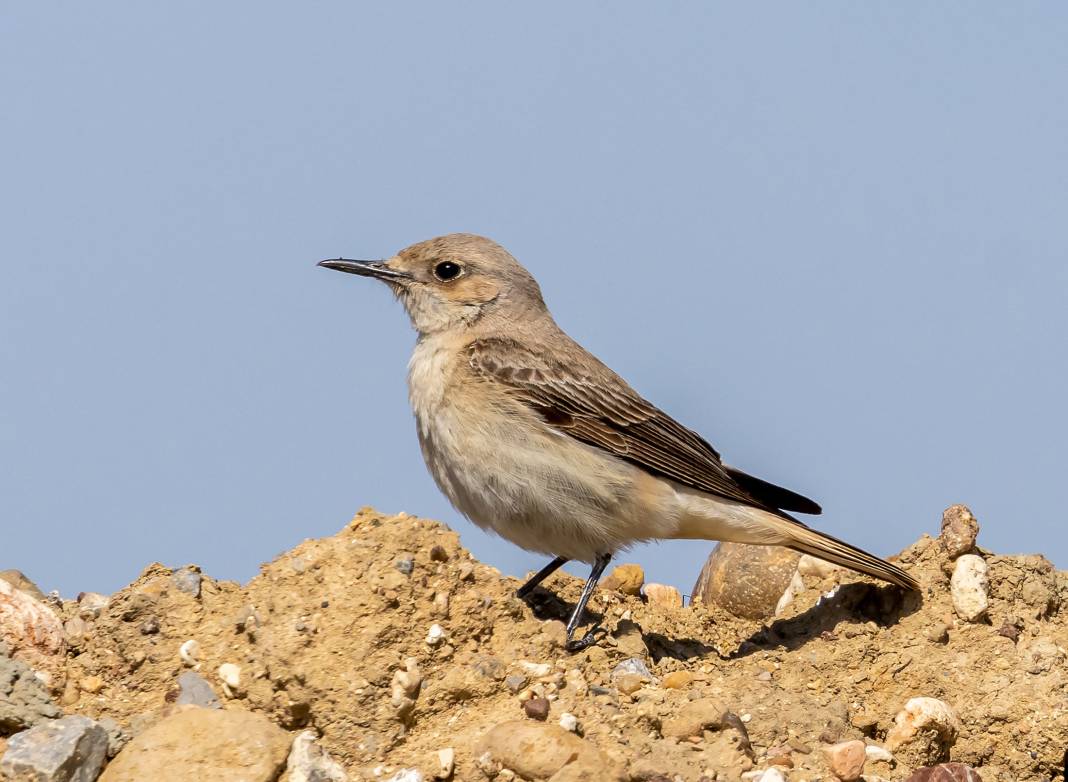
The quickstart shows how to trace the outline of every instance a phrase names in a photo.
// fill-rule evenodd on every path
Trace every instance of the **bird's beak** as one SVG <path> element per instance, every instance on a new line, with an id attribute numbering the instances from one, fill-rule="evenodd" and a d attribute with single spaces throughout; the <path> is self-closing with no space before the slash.
<path id="1" fill-rule="evenodd" d="M 339 258 L 320 261 L 318 265 L 327 268 L 358 275 L 375 278 L 390 282 L 411 279 L 409 274 L 390 268 L 384 261 L 351 260 Z"/>

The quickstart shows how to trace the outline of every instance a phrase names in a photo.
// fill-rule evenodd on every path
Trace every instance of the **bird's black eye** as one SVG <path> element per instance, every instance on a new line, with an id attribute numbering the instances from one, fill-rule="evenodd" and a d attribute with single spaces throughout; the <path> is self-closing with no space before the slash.
<path id="1" fill-rule="evenodd" d="M 437 264 L 434 268 L 433 273 L 440 281 L 449 281 L 459 276 L 462 270 L 458 264 L 450 261 L 444 261 Z"/>

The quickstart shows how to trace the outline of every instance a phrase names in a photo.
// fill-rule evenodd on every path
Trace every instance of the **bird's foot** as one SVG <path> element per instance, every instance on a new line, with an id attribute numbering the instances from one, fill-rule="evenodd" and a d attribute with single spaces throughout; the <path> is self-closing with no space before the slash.
<path id="1" fill-rule="evenodd" d="M 576 639 L 569 637 L 565 644 L 565 648 L 568 653 L 574 654 L 585 650 L 595 645 L 606 632 L 596 624 L 580 638 Z"/>

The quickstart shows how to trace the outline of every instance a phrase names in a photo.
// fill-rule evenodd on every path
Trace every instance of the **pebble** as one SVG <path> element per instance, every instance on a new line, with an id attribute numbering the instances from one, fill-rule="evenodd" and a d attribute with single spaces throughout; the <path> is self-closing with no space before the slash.
<path id="1" fill-rule="evenodd" d="M 868 744 L 865 748 L 865 753 L 867 760 L 874 762 L 882 762 L 891 763 L 894 759 L 892 753 L 877 745 Z"/>
<path id="2" fill-rule="evenodd" d="M 647 680 L 654 679 L 644 662 L 638 658 L 629 658 L 622 661 L 613 668 L 611 675 L 613 679 L 629 674 L 637 675 Z"/>
<path id="3" fill-rule="evenodd" d="M 601 588 L 606 591 L 615 591 L 625 594 L 635 596 L 640 595 L 644 580 L 644 572 L 640 565 L 634 564 L 621 564 L 613 569 L 610 573 L 601 583 Z"/>
<path id="4" fill-rule="evenodd" d="M 83 592 L 78 595 L 79 616 L 83 619 L 88 620 L 94 620 L 99 618 L 111 600 L 108 596 L 99 593 L 91 592 Z"/>
<path id="5" fill-rule="evenodd" d="M 663 719 L 661 727 L 661 734 L 665 737 L 673 737 L 684 738 L 692 736 L 700 736 L 706 728 L 719 729 L 723 724 L 723 718 L 726 710 L 720 702 L 709 698 L 703 698 L 686 703 L 674 716 Z M 745 722 L 745 714 L 740 719 Z"/>
<path id="6" fill-rule="evenodd" d="M 526 716 L 532 719 L 543 721 L 547 719 L 550 709 L 550 703 L 545 697 L 534 697 L 524 701 L 522 705 Z"/>
<path id="7" fill-rule="evenodd" d="M 100 676 L 92 675 L 81 679 L 79 683 L 79 688 L 84 692 L 91 694 L 99 693 L 104 688 L 104 681 Z"/>
<path id="8" fill-rule="evenodd" d="M 939 541 L 943 549 L 950 558 L 954 559 L 973 550 L 975 546 L 979 528 L 978 522 L 970 510 L 966 506 L 957 504 L 950 507 L 943 512 Z"/>
<path id="9" fill-rule="evenodd" d="M 449 617 L 450 599 L 449 592 L 439 591 L 434 594 L 433 601 L 433 611 L 435 615 L 441 618 L 445 618 Z"/>
<path id="10" fill-rule="evenodd" d="M 195 598 L 199 597 L 201 592 L 202 576 L 198 569 L 194 566 L 186 566 L 174 572 L 171 577 L 171 581 L 176 589 Z"/>
<path id="11" fill-rule="evenodd" d="M 552 673 L 552 666 L 547 663 L 535 663 L 527 661 L 520 661 L 519 665 L 529 677 L 536 678 L 546 677 Z"/>
<path id="12" fill-rule="evenodd" d="M 410 556 L 396 559 L 393 564 L 396 569 L 405 575 L 411 575 L 414 569 L 414 560 Z"/>
<path id="13" fill-rule="evenodd" d="M 436 754 L 437 756 L 438 768 L 435 777 L 438 779 L 447 779 L 452 776 L 455 764 L 455 750 L 451 747 L 438 750 Z"/>
<path id="14" fill-rule="evenodd" d="M 683 689 L 689 686 L 694 681 L 695 676 L 692 672 L 686 671 L 676 671 L 666 674 L 661 681 L 661 686 L 666 689 Z"/>
<path id="15" fill-rule="evenodd" d="M 836 777 L 843 782 L 855 782 L 861 777 L 867 757 L 865 743 L 858 740 L 852 740 L 823 747 L 823 752 L 829 768 Z"/>
<path id="16" fill-rule="evenodd" d="M 718 605 L 736 616 L 749 619 L 764 619 L 773 616 L 780 601 L 793 579 L 800 557 L 797 553 L 780 547 L 721 542 L 714 549 L 706 561 L 692 590 L 693 597 L 708 605 Z"/>
<path id="17" fill-rule="evenodd" d="M 514 674 L 506 677 L 505 680 L 505 685 L 510 692 L 514 694 L 519 692 L 527 685 L 527 677 L 520 675 Z"/>
<path id="18" fill-rule="evenodd" d="M 178 676 L 179 692 L 175 702 L 179 705 L 192 705 L 210 709 L 220 709 L 220 704 L 216 695 L 209 683 L 199 674 L 193 671 L 187 671 Z"/>
<path id="19" fill-rule="evenodd" d="M 287 782 L 347 782 L 348 777 L 343 768 L 320 746 L 316 743 L 316 734 L 310 730 L 305 730 L 296 736 L 293 740 L 287 760 L 286 768 Z"/>
<path id="20" fill-rule="evenodd" d="M 192 638 L 182 643 L 179 648 L 179 655 L 181 659 L 186 665 L 191 667 L 197 664 L 197 657 L 200 651 L 200 646 L 198 642 Z"/>
<path id="21" fill-rule="evenodd" d="M 440 562 L 445 562 L 449 560 L 449 555 L 445 548 L 439 544 L 432 546 L 429 552 L 429 557 L 431 561 Z"/>
<path id="22" fill-rule="evenodd" d="M 0 763 L 0 775 L 12 780 L 24 780 L 35 782 L 94 782 L 107 756 L 108 742 L 107 731 L 93 720 L 78 714 L 46 722 L 9 737 L 7 748 Z"/>
<path id="23" fill-rule="evenodd" d="M 64 623 L 64 632 L 68 642 L 77 645 L 83 640 L 88 630 L 88 625 L 86 621 L 81 618 L 76 616 L 69 619 Z"/>
<path id="24" fill-rule="evenodd" d="M 925 636 L 934 643 L 943 644 L 947 643 L 949 639 L 949 627 L 944 623 L 936 623 L 926 630 Z"/>
<path id="25" fill-rule="evenodd" d="M 565 712 L 561 714 L 558 724 L 564 729 L 572 733 L 576 733 L 578 729 L 578 722 L 577 717 L 569 712 Z"/>
<path id="26" fill-rule="evenodd" d="M 412 768 L 402 769 L 384 781 L 386 782 L 424 782 L 424 775 L 418 769 Z"/>
<path id="27" fill-rule="evenodd" d="M 468 561 L 465 561 L 459 566 L 457 574 L 459 581 L 474 581 L 474 567 L 472 563 Z"/>
<path id="28" fill-rule="evenodd" d="M 681 608 L 683 604 L 682 596 L 678 589 L 672 586 L 655 583 L 649 583 L 644 586 L 644 591 L 647 601 L 651 604 L 668 608 Z"/>
<path id="29" fill-rule="evenodd" d="M 806 554 L 800 557 L 797 566 L 797 573 L 803 576 L 809 576 L 822 579 L 830 576 L 837 572 L 842 570 L 842 568 L 825 560 Z"/>
<path id="30" fill-rule="evenodd" d="M 786 779 L 781 771 L 774 766 L 763 771 L 759 777 L 755 778 L 754 782 L 786 782 Z"/>
<path id="31" fill-rule="evenodd" d="M 627 673 L 614 678 L 616 688 L 618 691 L 628 695 L 638 691 L 645 683 L 647 679 L 637 674 Z"/>
<path id="32" fill-rule="evenodd" d="M 917 697 L 909 700 L 895 718 L 894 724 L 886 736 L 886 749 L 897 755 L 904 755 L 903 760 L 913 765 L 920 765 L 916 761 L 927 762 L 940 760 L 954 743 L 963 727 L 954 709 L 943 701 L 928 697 Z"/>
<path id="33" fill-rule="evenodd" d="M 590 780 L 611 780 L 613 763 L 599 750 L 587 741 L 557 725 L 526 720 L 515 720 L 498 724 L 487 731 L 476 743 L 473 754 L 480 769 L 497 774 L 498 782 L 502 779 L 500 768 L 509 769 L 523 779 L 549 779 L 566 766 L 575 766 L 574 771 L 593 767 L 594 771 L 586 778 Z"/>
<path id="34" fill-rule="evenodd" d="M 435 623 L 430 627 L 425 640 L 426 644 L 432 647 L 436 646 L 443 642 L 446 637 L 445 631 L 440 624 Z"/>
<path id="35" fill-rule="evenodd" d="M 905 782 L 984 782 L 978 772 L 965 764 L 953 762 L 941 764 L 936 766 L 917 769 Z"/>
<path id="36" fill-rule="evenodd" d="M 160 629 L 160 624 L 158 618 L 154 616 L 152 616 L 143 621 L 139 626 L 140 633 L 144 635 L 150 635 L 159 633 Z"/>
<path id="37" fill-rule="evenodd" d="M 951 579 L 951 595 L 954 608 L 958 616 L 968 622 L 975 622 L 984 617 L 988 609 L 988 566 L 981 557 L 971 554 L 964 554 L 957 559 Z"/>
<path id="38" fill-rule="evenodd" d="M 223 685 L 224 691 L 228 697 L 232 698 L 235 692 L 239 689 L 241 681 L 241 668 L 237 664 L 231 663 L 223 663 L 217 670 L 217 674 Z"/>

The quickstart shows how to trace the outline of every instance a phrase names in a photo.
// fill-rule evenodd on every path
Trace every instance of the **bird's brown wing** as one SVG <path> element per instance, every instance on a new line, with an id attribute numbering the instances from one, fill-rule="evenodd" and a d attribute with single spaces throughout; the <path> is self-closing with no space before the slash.
<path id="1" fill-rule="evenodd" d="M 779 513 L 780 507 L 818 513 L 819 506 L 805 498 L 724 466 L 716 450 L 697 434 L 683 426 L 637 394 L 622 379 L 570 340 L 552 355 L 509 339 L 492 338 L 475 341 L 468 346 L 469 364 L 476 375 L 504 385 L 513 396 L 535 410 L 549 425 L 583 442 L 605 450 L 644 469 L 687 486 L 731 500 Z"/>

